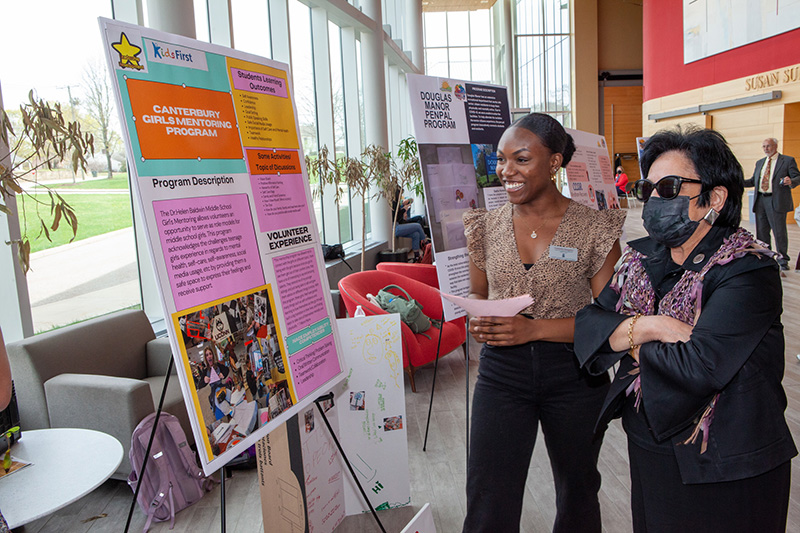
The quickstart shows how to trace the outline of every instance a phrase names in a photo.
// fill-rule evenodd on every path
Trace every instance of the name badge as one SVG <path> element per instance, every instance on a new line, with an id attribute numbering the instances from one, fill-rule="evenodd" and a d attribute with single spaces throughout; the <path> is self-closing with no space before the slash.
<path id="1" fill-rule="evenodd" d="M 574 248 L 563 247 L 551 245 L 549 248 L 549 258 L 576 262 L 578 259 L 578 250 Z"/>

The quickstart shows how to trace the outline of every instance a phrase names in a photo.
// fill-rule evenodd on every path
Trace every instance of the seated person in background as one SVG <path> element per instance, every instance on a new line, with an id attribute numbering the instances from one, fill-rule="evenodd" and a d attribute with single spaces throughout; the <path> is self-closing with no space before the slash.
<path id="1" fill-rule="evenodd" d="M 417 223 L 411 223 L 403 224 L 397 223 L 395 230 L 395 237 L 407 237 L 412 239 L 412 249 L 414 256 L 414 262 L 418 262 L 421 258 L 421 243 L 426 237 L 421 225 Z"/>
<path id="2" fill-rule="evenodd" d="M 410 206 L 413 202 L 413 198 L 408 198 L 402 199 L 402 191 L 398 191 L 397 196 L 393 205 L 393 210 L 396 209 L 397 214 L 395 232 L 395 237 L 407 237 L 412 239 L 412 248 L 414 255 L 414 262 L 419 262 L 422 256 L 421 249 L 421 245 L 429 243 L 429 239 L 425 230 L 425 221 L 423 216 L 409 216 Z M 397 203 L 400 202 L 399 209 Z"/>
<path id="3" fill-rule="evenodd" d="M 399 190 L 392 205 L 392 212 L 397 212 L 396 216 L 396 220 L 398 224 L 416 223 L 422 226 L 426 234 L 429 234 L 429 229 L 425 220 L 424 216 L 419 215 L 411 216 L 411 206 L 414 202 L 414 198 L 402 198 L 402 190 Z M 398 209 L 398 202 L 400 202 L 400 205 Z"/>
<path id="4" fill-rule="evenodd" d="M 622 196 L 626 196 L 626 187 L 628 183 L 628 177 L 624 170 L 621 166 L 618 166 L 616 170 L 615 180 L 616 184 L 617 193 Z"/>

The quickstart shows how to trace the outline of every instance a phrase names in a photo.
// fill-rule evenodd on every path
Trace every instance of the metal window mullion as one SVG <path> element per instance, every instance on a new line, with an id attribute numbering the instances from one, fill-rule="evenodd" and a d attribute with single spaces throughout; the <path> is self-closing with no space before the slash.
<path id="1" fill-rule="evenodd" d="M 342 77 L 343 83 L 347 155 L 351 157 L 359 157 L 361 142 L 360 114 L 358 95 L 357 51 L 354 27 L 341 28 Z M 361 202 L 354 202 L 352 192 L 348 189 L 347 193 L 349 206 L 351 237 L 361 234 Z"/>
<path id="2" fill-rule="evenodd" d="M 333 125 L 333 110 L 330 67 L 327 11 L 322 8 L 310 8 L 312 64 L 314 73 L 314 82 L 316 106 L 317 130 L 317 142 L 319 147 L 327 146 L 329 151 L 329 157 L 335 157 L 335 137 Z M 322 202 L 322 222 L 324 239 L 327 241 L 335 235 L 333 243 L 339 241 L 339 216 L 333 200 L 335 190 L 333 185 L 327 185 L 323 187 Z"/>

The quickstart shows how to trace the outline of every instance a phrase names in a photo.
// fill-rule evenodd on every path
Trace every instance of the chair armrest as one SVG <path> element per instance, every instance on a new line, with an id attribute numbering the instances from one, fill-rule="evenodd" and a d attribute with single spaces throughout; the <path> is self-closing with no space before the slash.
<path id="1" fill-rule="evenodd" d="M 164 337 L 149 341 L 146 345 L 146 353 L 147 377 L 160 376 L 165 376 L 169 363 L 172 356 L 172 352 L 168 337 Z M 174 364 L 171 374 L 177 374 Z"/>
<path id="2" fill-rule="evenodd" d="M 132 432 L 141 420 L 155 410 L 149 384 L 141 380 L 98 375 L 65 373 L 54 377 L 45 382 L 44 387 L 51 427 L 66 427 L 92 429 L 112 435 L 121 442 L 126 458 L 130 446 Z M 128 461 L 124 459 L 120 469 L 130 469 Z"/>

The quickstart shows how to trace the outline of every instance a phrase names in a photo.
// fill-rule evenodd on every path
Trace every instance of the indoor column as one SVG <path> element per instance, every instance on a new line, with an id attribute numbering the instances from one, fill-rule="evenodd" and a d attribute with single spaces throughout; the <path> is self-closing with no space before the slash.
<path id="1" fill-rule="evenodd" d="M 405 15 L 404 26 L 406 35 L 404 37 L 403 41 L 406 45 L 407 50 L 411 52 L 411 59 L 415 67 L 424 73 L 425 67 L 422 22 L 422 7 L 421 0 L 407 0 L 405 3 Z"/>
<path id="2" fill-rule="evenodd" d="M 363 0 L 362 11 L 373 20 L 372 32 L 361 32 L 361 47 L 363 75 L 366 141 L 367 145 L 374 144 L 390 151 L 386 108 L 387 104 L 386 95 L 383 38 L 381 0 Z M 375 199 L 370 201 L 373 240 L 391 240 L 391 214 L 386 202 L 381 199 Z"/>

